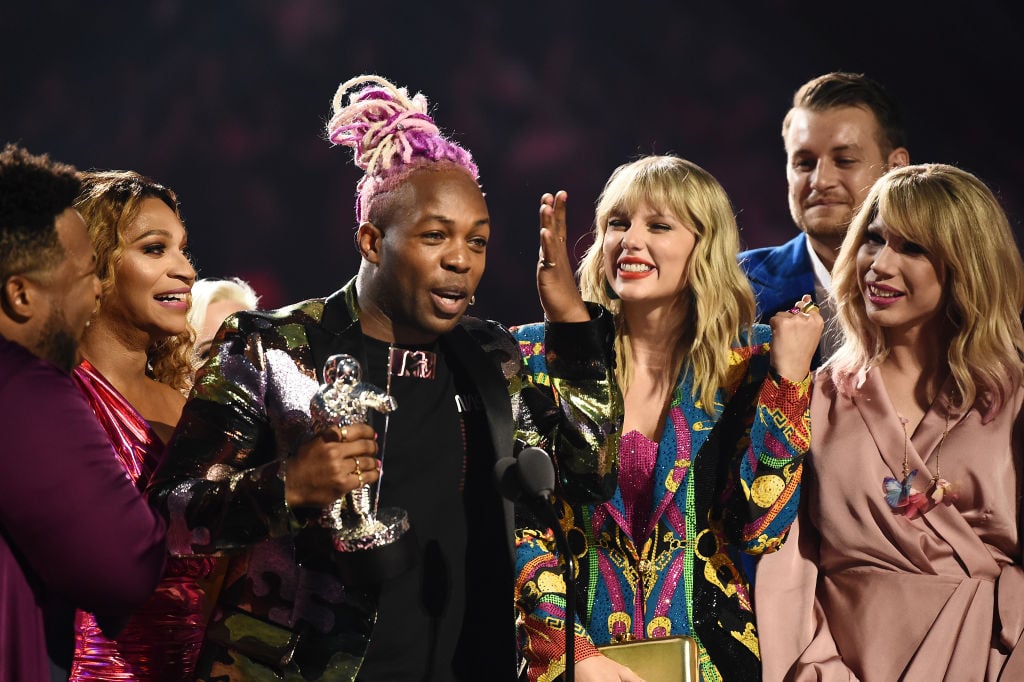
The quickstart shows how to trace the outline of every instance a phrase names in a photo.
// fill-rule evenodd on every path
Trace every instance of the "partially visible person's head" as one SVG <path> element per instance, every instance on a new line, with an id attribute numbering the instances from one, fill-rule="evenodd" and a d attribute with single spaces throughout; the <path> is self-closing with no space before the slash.
<path id="1" fill-rule="evenodd" d="M 880 364 L 886 357 L 893 334 L 905 334 L 908 326 L 918 325 L 948 351 L 946 357 L 962 403 L 969 406 L 981 397 L 989 410 L 1003 403 L 1009 390 L 1020 383 L 1023 371 L 1024 337 L 1020 317 L 1024 304 L 1024 265 L 1005 214 L 995 196 L 984 183 L 970 173 L 945 164 L 923 164 L 892 170 L 875 184 L 851 226 L 834 269 L 834 291 L 846 340 L 831 365 L 840 384 L 852 391 L 865 369 Z"/>
<path id="2" fill-rule="evenodd" d="M 489 214 L 478 181 L 478 171 L 469 152 L 443 136 L 428 113 L 428 103 L 422 93 L 410 98 L 406 91 L 377 76 L 362 76 L 341 84 L 333 101 L 333 116 L 327 126 L 329 139 L 335 144 L 352 148 L 356 165 L 365 171 L 357 187 L 356 217 L 359 224 L 356 239 L 362 258 L 357 286 L 364 332 L 408 343 L 427 342 L 455 327 L 473 296 L 484 270 L 490 230 Z"/>
<path id="3" fill-rule="evenodd" d="M 247 282 L 235 277 L 222 279 L 212 278 L 199 279 L 193 284 L 191 292 L 191 304 L 188 315 L 190 326 L 196 330 L 195 355 L 198 361 L 208 357 L 213 340 L 223 321 L 229 316 L 237 312 L 256 309 L 259 302 L 259 296 Z"/>
<path id="4" fill-rule="evenodd" d="M 95 269 L 95 255 L 81 218 L 72 206 L 81 184 L 74 167 L 52 161 L 46 156 L 35 156 L 10 143 L 0 154 L 0 329 L 0 334 L 67 371 L 77 362 L 77 346 L 98 300 L 100 291 Z"/>
<path id="5" fill-rule="evenodd" d="M 782 132 L 787 158 L 788 197 L 792 217 L 798 227 L 827 248 L 837 249 L 854 214 L 862 203 L 874 181 L 889 169 L 909 163 L 905 127 L 899 105 L 880 84 L 861 74 L 835 72 L 813 78 L 798 89 L 783 123 Z M 830 265 L 833 258 L 828 258 L 825 265 Z"/>
<path id="6" fill-rule="evenodd" d="M 176 388 L 187 386 L 191 371 L 191 350 L 193 335 L 187 324 L 189 293 L 196 276 L 187 251 L 187 236 L 179 211 L 177 197 L 173 191 L 133 171 L 94 171 L 83 174 L 83 189 L 76 206 L 85 220 L 98 257 L 98 271 L 103 287 L 103 298 L 99 315 L 128 335 L 139 335 L 147 341 L 152 377 Z"/>
<path id="7" fill-rule="evenodd" d="M 598 302 L 613 311 L 621 321 L 628 306 L 663 306 L 678 310 L 681 326 L 680 350 L 693 360 L 698 389 L 715 388 L 724 380 L 729 345 L 754 321 L 754 301 L 750 286 L 736 262 L 739 245 L 738 230 L 729 198 L 717 180 L 697 164 L 674 156 L 650 156 L 622 165 L 613 172 L 597 201 L 593 242 L 579 265 L 580 286 L 584 299 Z M 629 361 L 622 363 L 623 381 L 629 383 Z"/>

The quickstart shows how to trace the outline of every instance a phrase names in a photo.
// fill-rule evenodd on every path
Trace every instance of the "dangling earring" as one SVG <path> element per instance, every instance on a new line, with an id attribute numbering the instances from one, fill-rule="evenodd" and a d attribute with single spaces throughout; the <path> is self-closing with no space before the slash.
<path id="1" fill-rule="evenodd" d="M 469 297 L 468 301 L 468 305 L 471 306 L 475 305 L 476 301 L 475 294 L 474 294 Z"/>
<path id="2" fill-rule="evenodd" d="M 619 297 L 612 287 L 609 281 L 606 278 L 604 284 L 606 294 L 610 300 L 618 300 Z"/>

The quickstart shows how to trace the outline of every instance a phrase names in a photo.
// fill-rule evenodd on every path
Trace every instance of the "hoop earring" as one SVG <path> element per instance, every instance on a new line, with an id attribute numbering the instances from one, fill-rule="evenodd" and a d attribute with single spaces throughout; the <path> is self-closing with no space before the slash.
<path id="1" fill-rule="evenodd" d="M 475 293 L 469 297 L 468 301 L 468 305 L 471 306 L 475 305 L 476 301 Z"/>

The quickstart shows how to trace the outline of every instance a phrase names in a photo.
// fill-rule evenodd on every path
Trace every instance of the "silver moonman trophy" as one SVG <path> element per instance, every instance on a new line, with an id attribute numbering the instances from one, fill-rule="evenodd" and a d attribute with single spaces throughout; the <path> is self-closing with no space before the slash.
<path id="1" fill-rule="evenodd" d="M 411 566 L 415 559 L 415 546 L 406 511 L 398 508 L 373 509 L 370 484 L 356 488 L 324 510 L 319 523 L 331 531 L 343 579 L 348 583 L 363 584 L 378 582 L 399 574 Z M 328 357 L 323 370 L 324 383 L 310 401 L 310 412 L 314 434 L 333 426 L 343 427 L 367 422 L 370 408 L 387 415 L 398 408 L 395 399 L 375 386 L 361 382 L 361 365 L 351 356 L 344 353 Z"/>

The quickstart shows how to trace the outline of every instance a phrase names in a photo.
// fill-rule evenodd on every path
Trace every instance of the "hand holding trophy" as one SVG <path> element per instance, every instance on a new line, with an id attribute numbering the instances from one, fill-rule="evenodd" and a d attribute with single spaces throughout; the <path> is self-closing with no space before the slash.
<path id="1" fill-rule="evenodd" d="M 378 582 L 399 574 L 410 566 L 414 556 L 414 542 L 406 512 L 398 508 L 374 509 L 371 486 L 367 484 L 356 488 L 324 510 L 320 524 L 332 531 L 335 549 L 339 552 L 338 562 L 347 583 L 359 584 Z M 370 408 L 387 415 L 398 408 L 394 398 L 376 387 L 362 382 L 360 365 L 351 355 L 339 354 L 328 357 L 323 370 L 324 383 L 310 401 L 310 412 L 314 434 L 331 427 L 344 427 L 367 422 Z"/>

